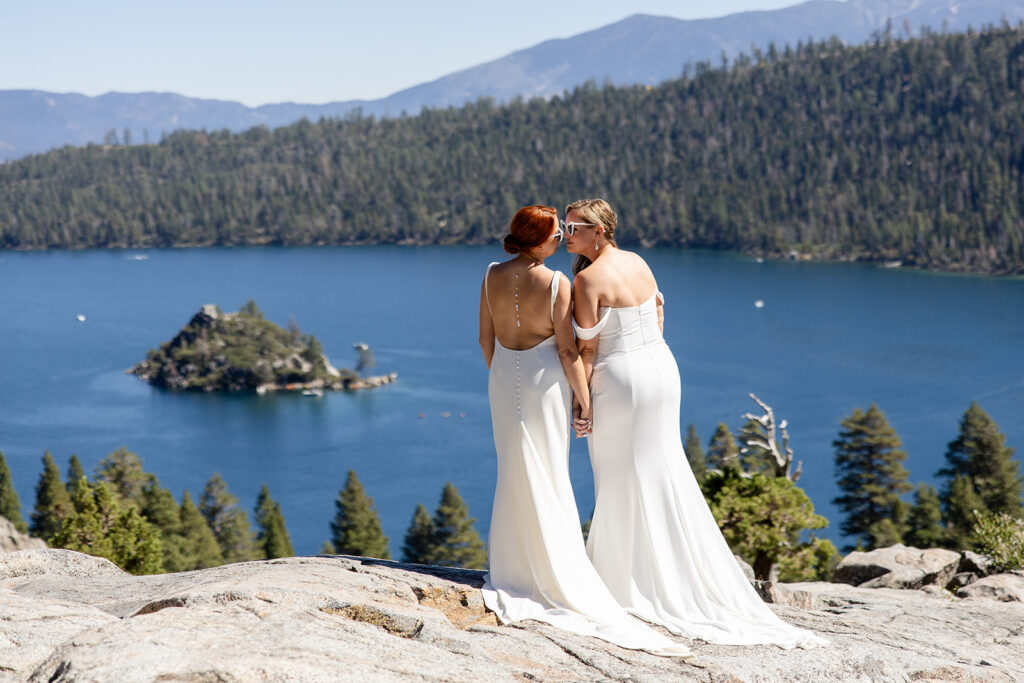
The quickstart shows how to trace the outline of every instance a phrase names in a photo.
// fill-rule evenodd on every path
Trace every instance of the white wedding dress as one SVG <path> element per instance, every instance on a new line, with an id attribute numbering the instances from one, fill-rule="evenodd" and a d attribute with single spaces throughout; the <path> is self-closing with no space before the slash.
<path id="1" fill-rule="evenodd" d="M 715 521 L 688 464 L 680 436 L 680 379 L 677 364 L 658 327 L 656 297 L 663 301 L 659 291 L 639 307 L 599 309 L 599 321 L 592 329 L 576 328 L 577 337 L 588 340 L 600 335 L 592 376 L 593 432 L 588 438 L 596 492 L 595 509 L 586 547 L 597 571 L 618 602 L 634 614 L 679 634 L 718 644 L 775 644 L 784 648 L 811 647 L 828 643 L 814 634 L 783 622 L 762 601 L 742 572 Z"/>
<path id="2" fill-rule="evenodd" d="M 490 369 L 488 388 L 498 466 L 498 474 L 488 542 L 489 568 L 483 589 L 484 602 L 504 624 L 531 619 L 584 635 L 597 637 L 623 647 L 674 656 L 689 656 L 688 647 L 678 644 L 627 614 L 608 591 L 587 557 L 568 471 L 570 408 L 570 388 L 558 356 L 554 335 L 527 350 L 512 350 L 496 341 Z M 556 272 L 551 285 L 552 312 L 560 275 Z"/>

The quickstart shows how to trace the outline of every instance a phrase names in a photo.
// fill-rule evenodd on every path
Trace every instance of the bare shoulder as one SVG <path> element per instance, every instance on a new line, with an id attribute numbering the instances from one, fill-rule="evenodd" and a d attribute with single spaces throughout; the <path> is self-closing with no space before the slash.
<path id="1" fill-rule="evenodd" d="M 653 272 L 645 260 L 637 253 L 628 251 L 624 251 L 620 253 L 624 258 L 624 264 L 632 275 L 633 278 L 647 276 L 653 280 Z"/>

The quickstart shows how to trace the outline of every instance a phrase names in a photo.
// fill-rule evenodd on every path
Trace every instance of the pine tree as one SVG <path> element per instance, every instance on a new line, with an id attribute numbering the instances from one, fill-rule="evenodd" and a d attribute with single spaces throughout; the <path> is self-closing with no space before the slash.
<path id="1" fill-rule="evenodd" d="M 476 520 L 469 516 L 468 508 L 453 484 L 447 482 L 443 490 L 441 500 L 432 520 L 435 529 L 436 549 L 435 561 L 437 565 L 462 567 L 472 569 L 486 568 L 487 563 L 486 549 L 473 525 Z"/>
<path id="2" fill-rule="evenodd" d="M 125 448 L 121 447 L 101 460 L 96 468 L 95 477 L 96 481 L 104 481 L 108 483 L 121 502 L 137 502 L 141 494 L 142 488 L 147 480 L 147 476 L 143 469 L 142 463 L 137 454 L 129 451 Z"/>
<path id="3" fill-rule="evenodd" d="M 705 455 L 696 429 L 692 423 L 688 425 L 684 448 L 685 452 L 692 471 L 698 483 L 702 482 L 706 474 L 707 467 L 705 459 Z"/>
<path id="4" fill-rule="evenodd" d="M 206 519 L 195 505 L 187 489 L 183 494 L 180 510 L 180 534 L 182 541 L 182 546 L 185 550 L 182 555 L 181 571 L 207 568 L 221 565 L 225 562 L 221 548 Z"/>
<path id="5" fill-rule="evenodd" d="M 1000 432 L 998 426 L 976 402 L 972 403 L 961 419 L 958 438 L 949 444 L 946 456 L 947 466 L 939 470 L 937 475 L 946 479 L 941 498 L 945 511 L 950 542 L 957 548 L 967 548 L 975 521 L 974 511 L 997 513 L 1002 512 L 1018 518 L 1024 514 L 1022 495 L 1024 488 L 1018 462 L 1013 459 L 1014 449 L 1005 445 L 1005 435 Z"/>
<path id="6" fill-rule="evenodd" d="M 942 525 L 940 498 L 934 487 L 920 482 L 915 492 L 914 501 L 907 517 L 907 532 L 905 536 L 905 542 L 913 547 L 924 548 L 941 547 L 945 540 L 945 531 Z"/>
<path id="7" fill-rule="evenodd" d="M 139 501 L 139 513 L 159 531 L 163 554 L 163 569 L 167 572 L 174 572 L 186 570 L 188 564 L 187 559 L 192 551 L 185 546 L 181 533 L 180 507 L 169 490 L 161 486 L 155 476 L 151 474 L 142 488 Z"/>
<path id="8" fill-rule="evenodd" d="M 418 504 L 409 527 L 404 538 L 404 543 L 402 549 L 403 562 L 423 564 L 436 564 L 436 531 L 432 520 L 427 510 L 422 504 Z"/>
<path id="9" fill-rule="evenodd" d="M 946 543 L 949 547 L 959 550 L 970 548 L 973 534 L 972 530 L 978 514 L 985 514 L 986 510 L 983 499 L 976 490 L 970 478 L 962 475 L 956 475 L 952 480 L 945 491 L 946 496 L 939 496 L 946 499 L 945 509 L 946 531 Z"/>
<path id="10" fill-rule="evenodd" d="M 140 516 L 134 504 L 122 509 L 114 492 L 105 481 L 89 484 L 83 477 L 76 482 L 72 493 L 70 511 L 62 520 L 61 526 L 52 539 L 52 545 L 106 558 L 133 574 L 148 574 L 161 572 L 162 567 L 162 549 L 158 531 Z"/>
<path id="11" fill-rule="evenodd" d="M 79 460 L 76 455 L 72 454 L 69 460 L 69 466 L 66 481 L 66 487 L 69 493 L 73 490 L 75 483 L 81 478 L 85 478 L 85 472 Z"/>
<path id="12" fill-rule="evenodd" d="M 905 529 L 906 505 L 899 497 L 913 488 L 907 481 L 908 474 L 901 464 L 907 459 L 900 440 L 877 405 L 872 404 L 866 412 L 857 409 L 842 421 L 838 439 L 832 443 L 836 449 L 835 462 L 839 489 L 844 493 L 832 501 L 847 514 L 840 527 L 843 533 L 854 538 L 858 547 L 873 548 L 900 542 Z"/>
<path id="13" fill-rule="evenodd" d="M 5 517 L 13 524 L 18 531 L 24 534 L 28 534 L 28 527 L 21 515 L 21 503 L 13 484 L 12 478 L 8 467 L 1 451 L 0 453 L 0 517 Z"/>
<path id="14" fill-rule="evenodd" d="M 263 557 L 269 559 L 284 557 L 292 557 L 294 553 L 279 504 L 271 498 L 267 486 L 263 484 L 257 498 L 254 513 L 258 531 L 256 537 L 257 552 Z"/>
<path id="15" fill-rule="evenodd" d="M 802 552 L 811 546 L 799 543 L 799 538 L 804 529 L 818 529 L 827 525 L 827 519 L 814 513 L 813 504 L 803 491 L 787 478 L 757 474 L 750 476 L 742 474 L 736 467 L 727 467 L 720 471 L 709 473 L 702 488 L 710 509 L 731 549 L 750 563 L 758 579 L 768 580 L 773 565 Z M 792 571 L 797 570 L 791 561 L 786 567 Z"/>
<path id="16" fill-rule="evenodd" d="M 246 561 L 255 559 L 256 555 L 251 528 L 246 514 L 238 505 L 238 498 L 229 492 L 226 484 L 219 474 L 215 473 L 206 484 L 200 501 L 199 510 L 207 521 L 221 549 L 225 562 L 229 563 Z"/>
<path id="17" fill-rule="evenodd" d="M 739 448 L 732 434 L 724 423 L 719 423 L 709 442 L 707 457 L 707 464 L 710 469 L 723 470 L 727 467 L 738 468 Z"/>
<path id="18" fill-rule="evenodd" d="M 373 499 L 367 496 L 354 471 L 349 470 L 344 488 L 339 493 L 336 503 L 336 515 L 330 526 L 332 534 L 331 542 L 337 554 L 341 554 L 390 559 L 388 544 L 388 538 L 384 535 L 377 512 L 373 507 Z"/>
<path id="19" fill-rule="evenodd" d="M 60 476 L 59 470 L 49 451 L 45 451 L 43 458 L 44 468 L 36 487 L 35 507 L 31 516 L 31 534 L 42 539 L 48 543 L 60 528 L 63 517 L 69 513 L 71 508 L 71 498 Z"/>

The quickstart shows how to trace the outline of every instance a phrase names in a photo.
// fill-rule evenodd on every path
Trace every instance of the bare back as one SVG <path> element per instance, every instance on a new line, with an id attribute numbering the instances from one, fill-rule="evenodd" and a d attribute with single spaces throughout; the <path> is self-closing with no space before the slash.
<path id="1" fill-rule="evenodd" d="M 639 306 L 651 298 L 657 292 L 657 285 L 652 272 L 644 260 L 638 254 L 614 248 L 577 275 L 577 282 L 585 282 L 591 298 L 596 298 L 598 307 L 626 308 Z"/>
<path id="2" fill-rule="evenodd" d="M 495 338 L 503 347 L 514 350 L 526 350 L 552 336 L 555 332 L 552 320 L 552 279 L 556 273 L 541 264 L 524 267 L 521 260 L 514 259 L 492 266 L 486 273 L 484 286 L 487 303 L 493 323 Z"/>

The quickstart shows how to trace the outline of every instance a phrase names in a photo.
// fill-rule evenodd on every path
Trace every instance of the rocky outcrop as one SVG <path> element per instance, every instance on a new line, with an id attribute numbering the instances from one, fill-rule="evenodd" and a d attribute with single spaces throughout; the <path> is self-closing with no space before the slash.
<path id="1" fill-rule="evenodd" d="M 572 680 L 785 681 L 1024 681 L 1024 603 L 955 599 L 951 596 L 823 583 L 775 585 L 779 600 L 772 607 L 783 619 L 831 639 L 829 647 L 788 651 L 771 646 L 716 646 L 688 640 L 696 659 L 685 661 L 625 650 L 596 639 L 574 635 L 534 621 L 503 627 L 484 606 L 479 592 L 483 572 L 422 566 L 350 557 L 307 557 L 235 564 L 196 572 L 135 577 L 69 550 L 13 552 L 0 569 L 0 667 L 13 678 L 37 681 L 267 680 L 454 681 Z"/>
<path id="2" fill-rule="evenodd" d="M 852 552 L 844 558 L 835 570 L 834 581 L 867 588 L 887 588 L 916 589 L 928 585 L 946 586 L 957 572 L 961 558 L 960 553 L 939 548 L 919 549 L 899 544 L 866 552 Z"/>
<path id="3" fill-rule="evenodd" d="M 36 538 L 20 532 L 11 521 L 4 517 L 0 516 L 0 553 L 6 553 L 24 550 L 47 548 L 46 543 L 41 539 Z"/>
<path id="4" fill-rule="evenodd" d="M 1015 571 L 1007 573 L 995 574 L 978 580 L 958 589 L 956 593 L 957 597 L 966 598 L 980 598 L 993 599 L 1008 602 L 1024 603 L 1024 572 Z"/>

